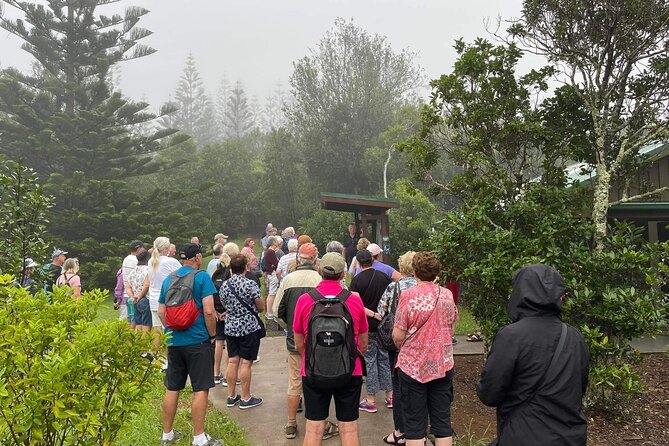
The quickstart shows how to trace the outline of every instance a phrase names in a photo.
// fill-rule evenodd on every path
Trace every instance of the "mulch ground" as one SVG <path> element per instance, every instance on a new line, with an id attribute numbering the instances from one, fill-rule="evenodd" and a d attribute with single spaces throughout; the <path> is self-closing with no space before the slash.
<path id="1" fill-rule="evenodd" d="M 635 416 L 629 421 L 619 422 L 594 414 L 588 414 L 588 446 L 610 446 L 614 445 L 637 446 L 669 446 L 669 356 L 665 354 L 646 355 L 644 362 L 635 368 L 641 375 L 644 389 L 631 404 L 635 409 Z M 475 388 L 483 366 L 483 358 L 479 356 L 457 356 L 454 383 L 455 399 L 452 410 L 452 425 L 458 436 L 462 438 L 494 438 L 496 430 L 495 410 L 480 403 L 476 395 Z"/>

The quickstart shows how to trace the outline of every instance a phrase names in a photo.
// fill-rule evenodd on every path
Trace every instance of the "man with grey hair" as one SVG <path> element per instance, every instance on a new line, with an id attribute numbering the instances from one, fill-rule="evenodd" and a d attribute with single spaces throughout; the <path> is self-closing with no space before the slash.
<path id="1" fill-rule="evenodd" d="M 287 330 L 286 345 L 288 352 L 287 424 L 285 428 L 285 435 L 287 439 L 295 438 L 297 434 L 297 428 L 296 415 L 301 405 L 302 383 L 300 374 L 301 362 L 301 354 L 295 348 L 293 325 L 295 306 L 299 297 L 317 286 L 321 282 L 321 277 L 315 267 L 318 251 L 314 243 L 307 243 L 300 246 L 297 256 L 298 265 L 295 271 L 285 276 L 279 287 L 274 304 L 274 312 Z M 324 440 L 336 434 L 337 430 L 336 426 L 327 421 L 324 433 Z"/>
<path id="2" fill-rule="evenodd" d="M 276 272 L 277 280 L 281 281 L 283 277 L 287 276 L 288 270 L 288 265 L 298 260 L 297 256 L 298 244 L 297 239 L 289 239 L 287 245 L 287 250 L 285 255 L 280 258 L 278 264 Z"/>
<path id="3" fill-rule="evenodd" d="M 286 227 L 282 233 L 282 239 L 283 241 L 282 250 L 284 253 L 288 253 L 288 242 L 293 239 L 297 239 L 295 232 L 295 229 L 291 226 L 287 227 Z"/>

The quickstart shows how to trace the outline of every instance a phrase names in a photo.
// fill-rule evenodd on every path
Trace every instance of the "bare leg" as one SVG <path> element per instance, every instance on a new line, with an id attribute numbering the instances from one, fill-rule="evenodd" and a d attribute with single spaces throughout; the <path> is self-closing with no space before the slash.
<path id="1" fill-rule="evenodd" d="M 287 395 L 287 415 L 289 420 L 295 420 L 297 414 L 297 410 L 299 406 L 300 396 L 298 395 Z"/>
<path id="2" fill-rule="evenodd" d="M 194 392 L 192 398 L 192 405 L 191 410 L 194 436 L 204 433 L 205 427 L 205 422 L 208 400 L 208 390 L 204 391 Z"/>
<path id="3" fill-rule="evenodd" d="M 453 437 L 451 436 L 452 437 L 437 438 L 435 444 L 437 446 L 452 446 L 453 442 Z"/>
<path id="4" fill-rule="evenodd" d="M 350 422 L 339 422 L 339 433 L 341 441 L 341 446 L 360 446 L 360 442 L 358 432 L 358 420 Z"/>
<path id="5" fill-rule="evenodd" d="M 271 294 L 267 296 L 266 305 L 266 315 L 272 316 L 271 311 L 272 313 L 272 308 L 275 297 L 275 295 L 273 294 Z"/>
<path id="6" fill-rule="evenodd" d="M 253 361 L 241 359 L 241 363 L 239 369 L 239 374 L 241 382 L 241 396 L 243 400 L 248 400 L 251 395 L 250 389 L 251 385 L 252 369 Z M 228 386 L 230 386 L 230 379 L 228 375 Z M 236 379 L 236 376 L 232 379 Z"/>
<path id="7" fill-rule="evenodd" d="M 321 446 L 325 425 L 324 421 L 318 421 L 306 420 L 305 435 L 304 439 L 303 446 Z M 341 435 L 341 427 L 340 429 L 340 437 Z"/>
<path id="8" fill-rule="evenodd" d="M 162 405 L 163 432 L 168 432 L 172 431 L 174 419 L 176 414 L 179 396 L 179 392 L 167 390 L 164 397 Z"/>
<path id="9" fill-rule="evenodd" d="M 240 357 L 236 356 L 229 358 L 228 363 L 226 370 L 226 378 L 228 385 L 228 396 L 233 398 L 236 394 L 236 380 L 238 372 Z"/>
<path id="10" fill-rule="evenodd" d="M 425 442 L 426 439 L 424 438 L 416 440 L 406 440 L 406 445 L 409 446 L 424 446 Z"/>
<path id="11" fill-rule="evenodd" d="M 223 357 L 224 347 L 224 341 L 216 339 L 215 344 L 215 349 L 214 376 L 221 376 L 221 365 Z"/>

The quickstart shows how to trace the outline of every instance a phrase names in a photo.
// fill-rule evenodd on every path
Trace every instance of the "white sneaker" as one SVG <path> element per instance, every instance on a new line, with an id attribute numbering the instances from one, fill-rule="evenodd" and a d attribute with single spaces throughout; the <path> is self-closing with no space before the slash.
<path id="1" fill-rule="evenodd" d="M 257 358 L 252 362 L 255 363 L 256 363 L 260 361 L 260 357 L 258 354 Z"/>

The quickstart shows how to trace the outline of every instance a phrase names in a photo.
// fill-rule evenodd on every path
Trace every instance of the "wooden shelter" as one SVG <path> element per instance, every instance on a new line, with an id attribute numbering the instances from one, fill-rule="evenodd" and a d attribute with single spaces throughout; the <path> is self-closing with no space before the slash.
<path id="1" fill-rule="evenodd" d="M 384 251 L 384 261 L 388 262 L 387 255 L 390 249 L 388 210 L 394 208 L 400 208 L 400 200 L 392 198 L 376 197 L 357 195 L 334 193 L 320 193 L 320 198 L 321 208 L 329 210 L 349 212 L 354 214 L 356 228 L 362 228 L 362 236 L 379 245 Z M 371 226 L 371 231 L 368 231 L 368 226 Z M 345 231 L 344 227 L 341 231 Z"/>

